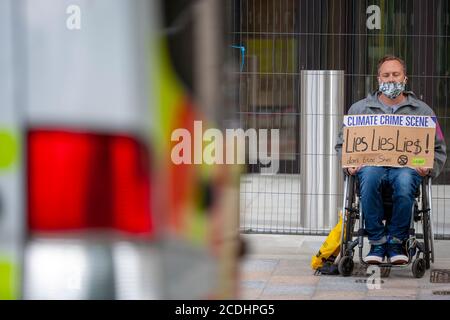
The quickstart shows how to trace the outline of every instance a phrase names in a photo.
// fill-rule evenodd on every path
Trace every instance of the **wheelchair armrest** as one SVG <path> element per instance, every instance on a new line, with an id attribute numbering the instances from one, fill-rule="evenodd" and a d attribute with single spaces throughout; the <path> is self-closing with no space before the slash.
<path id="1" fill-rule="evenodd" d="M 424 177 L 422 181 L 422 187 L 426 187 L 427 188 L 431 185 L 432 181 L 432 177 L 429 175 L 428 175 Z"/>

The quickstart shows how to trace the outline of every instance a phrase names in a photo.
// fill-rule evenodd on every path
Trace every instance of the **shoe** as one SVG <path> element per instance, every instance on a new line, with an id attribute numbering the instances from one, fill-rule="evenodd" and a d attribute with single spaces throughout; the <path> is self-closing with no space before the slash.
<path id="1" fill-rule="evenodd" d="M 406 251 L 402 245 L 403 244 L 399 244 L 395 243 L 396 244 L 389 243 L 387 246 L 387 255 L 393 265 L 399 265 L 408 263 L 408 258 L 406 254 Z"/>
<path id="2" fill-rule="evenodd" d="M 328 262 L 327 262 L 321 267 L 317 269 L 317 274 L 322 275 L 339 275 L 338 265 Z"/>
<path id="3" fill-rule="evenodd" d="M 368 254 L 364 259 L 364 263 L 365 262 L 369 264 L 379 264 L 383 261 L 386 254 L 386 244 L 383 244 L 379 245 L 371 245 L 371 248 Z"/>

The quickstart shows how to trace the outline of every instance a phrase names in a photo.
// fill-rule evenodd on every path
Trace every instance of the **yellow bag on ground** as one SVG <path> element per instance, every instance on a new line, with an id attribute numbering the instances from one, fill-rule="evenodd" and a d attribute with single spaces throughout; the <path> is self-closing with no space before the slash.
<path id="1" fill-rule="evenodd" d="M 323 266 L 324 262 L 331 258 L 333 260 L 339 255 L 340 251 L 340 245 L 342 229 L 342 215 L 340 212 L 339 217 L 339 221 L 337 225 L 332 229 L 316 255 L 313 256 L 311 260 L 311 267 L 315 270 Z"/>

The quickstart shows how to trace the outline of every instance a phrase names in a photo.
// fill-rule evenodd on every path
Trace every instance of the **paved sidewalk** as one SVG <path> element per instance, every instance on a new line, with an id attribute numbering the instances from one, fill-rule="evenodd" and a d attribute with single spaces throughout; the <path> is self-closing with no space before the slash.
<path id="1" fill-rule="evenodd" d="M 369 276 L 363 274 L 349 277 L 335 276 L 316 276 L 310 266 L 311 257 L 320 247 L 326 237 L 321 236 L 267 235 L 249 234 L 244 234 L 243 237 L 248 247 L 248 252 L 241 262 L 241 299 L 281 299 L 285 300 L 334 299 L 400 299 L 404 300 L 419 299 L 441 299 L 450 300 L 450 283 L 430 283 L 430 270 L 443 269 L 450 269 L 450 241 L 435 240 L 436 261 L 421 279 L 414 278 L 410 266 L 400 269 L 392 269 L 388 278 L 381 278 L 380 289 L 370 288 L 366 282 Z M 365 245 L 365 252 L 369 246 Z"/>

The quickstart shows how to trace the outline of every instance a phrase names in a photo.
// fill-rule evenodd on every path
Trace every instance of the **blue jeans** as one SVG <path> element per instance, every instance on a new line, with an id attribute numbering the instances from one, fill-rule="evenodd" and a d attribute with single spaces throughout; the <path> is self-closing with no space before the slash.
<path id="1" fill-rule="evenodd" d="M 411 220 L 412 208 L 414 201 L 414 195 L 423 178 L 414 170 L 406 167 L 402 168 L 386 167 L 365 166 L 360 169 L 357 174 L 360 181 L 360 191 L 362 210 L 369 241 L 372 244 L 382 244 L 388 242 L 399 242 L 408 238 L 408 231 Z M 383 224 L 384 211 L 381 192 L 381 187 L 387 183 L 393 188 L 392 200 L 393 204 L 391 222 L 385 227 Z"/>

